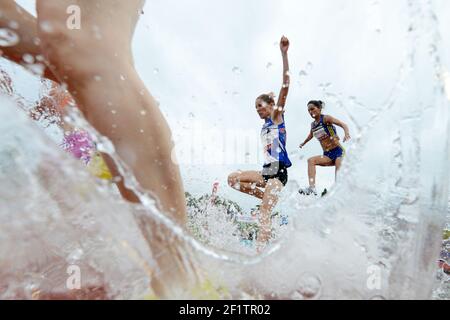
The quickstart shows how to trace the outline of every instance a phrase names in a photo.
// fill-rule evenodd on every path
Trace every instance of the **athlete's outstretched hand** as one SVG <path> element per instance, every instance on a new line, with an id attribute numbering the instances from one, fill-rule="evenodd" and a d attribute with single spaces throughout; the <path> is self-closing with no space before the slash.
<path id="1" fill-rule="evenodd" d="M 283 36 L 282 37 L 280 41 L 280 48 L 282 52 L 283 53 L 287 53 L 287 52 L 289 48 L 290 42 L 289 44 L 289 39 L 287 37 Z"/>
<path id="2" fill-rule="evenodd" d="M 346 142 L 350 140 L 351 138 L 348 132 L 346 133 L 345 134 L 343 141 Z"/>

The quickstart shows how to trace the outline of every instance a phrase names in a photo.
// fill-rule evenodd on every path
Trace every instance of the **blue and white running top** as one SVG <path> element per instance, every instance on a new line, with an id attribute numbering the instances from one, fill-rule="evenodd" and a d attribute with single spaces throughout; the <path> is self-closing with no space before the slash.
<path id="1" fill-rule="evenodd" d="M 285 127 L 284 116 L 281 124 L 277 125 L 273 123 L 272 119 L 267 119 L 261 130 L 261 138 L 264 150 L 265 164 L 266 165 L 277 162 L 281 162 L 287 168 L 291 167 L 292 165 L 291 161 L 289 160 L 288 155 L 286 148 L 286 129 Z"/>

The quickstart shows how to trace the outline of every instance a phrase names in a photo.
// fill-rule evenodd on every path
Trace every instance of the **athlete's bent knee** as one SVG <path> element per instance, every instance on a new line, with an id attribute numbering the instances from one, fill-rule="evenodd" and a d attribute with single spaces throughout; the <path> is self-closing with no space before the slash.
<path id="1" fill-rule="evenodd" d="M 266 188 L 280 189 L 283 187 L 283 183 L 278 179 L 269 179 L 267 183 Z"/>
<path id="2" fill-rule="evenodd" d="M 233 188 L 235 187 L 235 186 L 238 182 L 238 173 L 233 173 L 228 176 L 228 185 Z"/>

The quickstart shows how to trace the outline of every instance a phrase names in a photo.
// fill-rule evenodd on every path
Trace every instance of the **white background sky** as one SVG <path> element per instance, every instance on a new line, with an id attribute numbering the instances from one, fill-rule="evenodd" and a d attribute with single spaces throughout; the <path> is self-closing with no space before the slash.
<path id="1" fill-rule="evenodd" d="M 262 122 L 254 110 L 254 100 L 259 94 L 272 91 L 278 94 L 281 85 L 282 65 L 278 42 L 282 35 L 288 36 L 291 42 L 289 54 L 292 78 L 287 105 L 286 122 L 288 137 L 288 151 L 296 151 L 299 143 L 303 141 L 309 131 L 311 119 L 306 110 L 307 101 L 318 98 L 327 102 L 326 112 L 348 123 L 352 134 L 357 135 L 357 124 L 364 125 L 370 116 L 370 110 L 376 110 L 384 103 L 390 91 L 394 87 L 399 68 L 404 60 L 407 48 L 408 11 L 405 0 L 318 0 L 314 1 L 298 0 L 213 0 L 147 0 L 134 40 L 134 50 L 137 69 L 153 95 L 161 102 L 161 106 L 174 132 L 174 140 L 181 148 L 189 143 L 195 122 L 210 130 L 250 130 L 258 137 Z M 209 192 L 213 181 L 217 179 L 221 182 L 221 193 L 247 206 L 255 202 L 239 195 L 226 186 L 226 176 L 232 170 L 240 168 L 259 170 L 260 164 L 247 165 L 237 164 L 224 166 L 181 166 L 186 190 L 199 194 Z M 299 153 L 291 156 L 294 165 L 289 172 L 290 177 L 306 186 L 306 158 L 322 153 L 319 142 L 313 141 L 300 153 L 304 158 L 299 161 Z M 441 23 L 441 32 L 446 32 L 450 27 L 447 17 L 450 10 L 450 1 L 436 0 L 434 4 Z M 327 187 L 333 183 L 334 173 L 332 169 L 318 169 L 318 187 Z M 206 136 L 204 142 L 208 155 L 221 152 L 217 139 Z M 17 1 L 32 11 L 34 0 Z M 232 72 L 235 67 L 241 69 L 240 73 Z M 300 76 L 300 71 L 305 71 L 308 76 Z M 254 148 L 249 152 L 263 152 Z M 356 124 L 348 116 L 355 118 Z"/>

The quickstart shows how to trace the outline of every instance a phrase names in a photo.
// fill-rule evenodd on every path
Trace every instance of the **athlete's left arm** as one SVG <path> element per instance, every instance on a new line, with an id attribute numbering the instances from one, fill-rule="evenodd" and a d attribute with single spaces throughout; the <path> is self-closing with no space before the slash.
<path id="1" fill-rule="evenodd" d="M 343 129 L 345 134 L 344 139 L 343 141 L 345 142 L 351 139 L 348 126 L 343 122 L 342 121 L 327 115 L 327 116 L 324 117 L 324 122 L 327 124 L 333 124 L 342 128 Z"/>
<path id="2" fill-rule="evenodd" d="M 288 56 L 288 50 L 290 45 L 289 41 L 287 37 L 283 36 L 280 41 L 280 49 L 282 54 L 283 62 L 283 80 L 282 87 L 280 91 L 278 101 L 276 107 L 273 112 L 272 117 L 273 121 L 277 123 L 283 122 L 282 115 L 283 115 L 289 89 L 290 83 L 289 65 Z"/>

